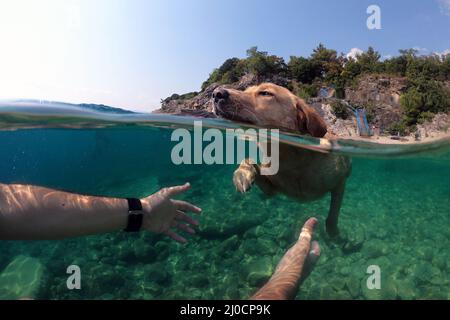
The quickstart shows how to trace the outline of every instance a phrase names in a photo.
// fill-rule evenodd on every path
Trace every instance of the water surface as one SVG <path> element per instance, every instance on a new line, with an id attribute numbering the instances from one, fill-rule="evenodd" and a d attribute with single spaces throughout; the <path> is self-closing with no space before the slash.
<path id="1" fill-rule="evenodd" d="M 188 245 L 180 245 L 164 237 L 147 233 L 127 234 L 122 232 L 56 241 L 4 241 L 0 243 L 0 278 L 9 264 L 20 256 L 34 258 L 31 270 L 39 288 L 34 297 L 38 299 L 246 299 L 267 280 L 282 255 L 294 242 L 301 226 L 308 217 L 315 216 L 321 223 L 315 235 L 322 248 L 322 255 L 316 268 L 300 289 L 297 299 L 449 299 L 450 282 L 450 161 L 449 140 L 427 144 L 390 146 L 350 141 L 339 141 L 326 149 L 317 139 L 286 134 L 280 134 L 280 141 L 320 152 L 333 152 L 353 157 L 353 172 L 348 181 L 339 224 L 346 243 L 329 241 L 323 229 L 329 206 L 329 197 L 309 203 L 299 203 L 281 195 L 267 199 L 257 187 L 244 195 L 236 193 L 231 178 L 236 165 L 174 165 L 170 159 L 171 150 L 176 143 L 170 139 L 173 128 L 192 128 L 195 118 L 100 111 L 68 105 L 8 102 L 0 105 L 0 183 L 27 183 L 87 194 L 120 197 L 144 197 L 164 187 L 189 181 L 193 187 L 183 197 L 203 208 L 198 236 L 191 237 Z M 66 268 L 73 264 L 80 266 L 82 273 L 82 290 L 68 290 Z M 381 290 L 368 290 L 366 284 L 368 265 L 379 265 L 382 273 Z M 217 119 L 204 119 L 204 128 L 239 128 L 237 124 Z M 0 288 L 0 298 L 14 298 L 12 291 L 21 292 L 19 288 Z"/>

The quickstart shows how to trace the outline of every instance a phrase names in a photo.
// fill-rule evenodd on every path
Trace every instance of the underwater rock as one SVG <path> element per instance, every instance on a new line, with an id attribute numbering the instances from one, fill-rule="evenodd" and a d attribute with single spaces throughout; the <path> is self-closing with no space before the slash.
<path id="1" fill-rule="evenodd" d="M 138 240 L 136 244 L 132 247 L 134 247 L 134 255 L 139 262 L 144 263 L 153 263 L 158 255 L 158 253 L 155 248 L 151 245 L 142 241 Z"/>
<path id="2" fill-rule="evenodd" d="M 133 290 L 138 296 L 138 297 L 134 299 L 154 299 L 159 295 L 160 295 L 162 290 L 161 286 L 160 286 L 154 282 L 148 279 L 144 279 L 141 277 L 134 287 Z"/>
<path id="3" fill-rule="evenodd" d="M 346 281 L 346 287 L 348 290 L 351 296 L 355 299 L 359 297 L 361 292 L 360 287 L 360 280 L 354 277 L 348 277 Z"/>
<path id="4" fill-rule="evenodd" d="M 44 268 L 38 259 L 20 255 L 14 258 L 14 260 L 9 263 L 0 275 L 0 299 L 10 299 L 14 300 L 22 298 L 35 298 L 41 284 Z"/>
<path id="5" fill-rule="evenodd" d="M 434 255 L 435 253 L 435 249 L 433 245 L 428 246 L 430 247 L 421 247 L 417 249 L 418 253 L 418 257 L 424 260 L 430 261 L 433 260 Z"/>
<path id="6" fill-rule="evenodd" d="M 408 300 L 415 299 L 416 297 L 416 293 L 414 285 L 412 281 L 406 280 L 397 280 L 396 283 L 398 297 L 403 300 Z"/>
<path id="7" fill-rule="evenodd" d="M 245 233 L 249 229 L 259 224 L 263 221 L 261 216 L 256 216 L 244 215 L 237 218 L 234 216 L 224 219 L 223 215 L 220 219 L 214 219 L 210 217 L 205 218 L 201 221 L 199 229 L 198 234 L 205 238 L 210 239 L 229 237 L 236 234 L 237 235 Z"/>
<path id="8" fill-rule="evenodd" d="M 110 289 L 117 288 L 121 287 L 125 285 L 126 281 L 125 277 L 121 274 L 118 274 L 114 272 L 109 271 L 108 269 L 104 270 L 106 268 L 100 268 L 104 271 L 95 273 L 94 272 L 95 276 L 90 282 L 95 283 L 95 287 L 110 288 Z"/>
<path id="9" fill-rule="evenodd" d="M 236 300 L 241 298 L 240 295 L 237 285 L 234 284 L 232 285 L 226 289 L 223 299 L 228 300 Z"/>
<path id="10" fill-rule="evenodd" d="M 158 260 L 166 260 L 169 255 L 170 255 L 170 246 L 168 242 L 164 240 L 165 241 L 159 241 L 155 244 L 154 248 L 155 248 L 158 255 Z"/>
<path id="11" fill-rule="evenodd" d="M 230 272 L 226 274 L 220 275 L 213 281 L 214 285 L 212 285 L 207 289 L 210 293 L 212 287 L 220 287 L 223 291 L 223 296 L 217 297 L 216 298 L 223 299 L 240 299 L 239 286 L 239 279 L 238 275 Z M 211 298 L 215 298 L 214 296 Z"/>
<path id="12" fill-rule="evenodd" d="M 372 259 L 387 255 L 388 253 L 388 247 L 386 246 L 386 242 L 381 240 L 376 239 L 372 239 L 374 240 L 367 241 L 364 245 L 362 252 L 365 256 L 368 259 Z"/>
<path id="13" fill-rule="evenodd" d="M 421 291 L 420 295 L 421 299 L 430 300 L 443 300 L 448 298 L 449 292 L 448 294 L 448 290 L 447 286 L 444 290 L 441 290 L 441 288 L 437 286 L 424 286 Z"/>
<path id="14" fill-rule="evenodd" d="M 281 232 L 278 234 L 277 239 L 279 241 L 284 241 L 288 242 L 296 240 L 295 239 L 293 230 L 289 228 L 283 228 Z"/>
<path id="15" fill-rule="evenodd" d="M 341 275 L 345 277 L 345 276 L 349 276 L 351 273 L 351 268 L 347 266 L 345 266 L 341 268 L 340 269 L 339 271 Z"/>
<path id="16" fill-rule="evenodd" d="M 134 252 L 133 246 L 119 246 L 118 249 L 117 254 L 117 258 L 122 261 L 128 263 L 132 263 L 137 261 L 137 259 Z"/>
<path id="17" fill-rule="evenodd" d="M 199 273 L 201 274 L 197 274 L 191 275 L 189 281 L 194 287 L 199 288 L 208 288 L 209 286 L 209 280 L 207 275 L 205 274 Z"/>
<path id="18" fill-rule="evenodd" d="M 251 256 L 255 256 L 259 254 L 259 253 L 256 247 L 257 245 L 257 239 L 249 239 L 244 241 L 243 241 L 239 247 L 239 251 L 243 252 L 243 253 Z"/>
<path id="19" fill-rule="evenodd" d="M 332 279 L 332 280 L 328 282 L 329 286 L 330 286 L 337 291 L 339 291 L 344 288 L 346 284 L 345 280 L 341 277 L 336 277 Z"/>
<path id="20" fill-rule="evenodd" d="M 348 291 L 344 290 L 340 290 L 336 292 L 335 295 L 334 299 L 339 300 L 351 300 L 352 298 L 351 294 Z"/>
<path id="21" fill-rule="evenodd" d="M 258 243 L 258 247 L 260 251 L 260 254 L 266 254 L 271 255 L 275 254 L 279 247 L 275 242 L 269 239 L 259 239 Z"/>
<path id="22" fill-rule="evenodd" d="M 256 235 L 256 229 L 261 227 L 262 226 L 258 226 L 256 227 L 250 228 L 250 229 L 246 231 L 243 235 L 243 239 L 247 239 L 254 238 L 258 237 Z"/>
<path id="23" fill-rule="evenodd" d="M 380 289 L 369 289 L 367 285 L 367 279 L 361 280 L 361 289 L 363 295 L 365 299 L 372 300 L 392 300 L 397 298 L 397 289 L 394 280 L 386 277 L 382 276 Z"/>
<path id="24" fill-rule="evenodd" d="M 321 286 L 319 290 L 319 299 L 324 300 L 334 300 L 336 297 L 336 292 L 332 287 L 328 286 Z"/>
<path id="25" fill-rule="evenodd" d="M 248 272 L 247 281 L 251 286 L 256 287 L 264 285 L 267 280 L 272 276 L 273 270 L 272 260 L 269 256 L 264 256 L 264 257 L 253 259 L 247 264 L 246 269 Z"/>
<path id="26" fill-rule="evenodd" d="M 424 284 L 431 283 L 432 279 L 435 278 L 439 279 L 441 275 L 440 270 L 435 267 L 433 267 L 430 263 L 422 261 L 421 261 L 412 268 L 411 272 L 414 276 L 418 284 Z M 441 280 L 438 280 L 438 281 L 440 285 Z"/>
<path id="27" fill-rule="evenodd" d="M 278 248 L 278 246 L 272 240 L 266 239 L 248 239 L 242 243 L 239 249 L 243 251 L 244 253 L 252 256 L 271 255 L 275 253 Z"/>
<path id="28" fill-rule="evenodd" d="M 246 287 L 239 289 L 239 299 L 247 299 L 257 292 L 258 289 L 254 289 Z"/>
<path id="29" fill-rule="evenodd" d="M 267 239 L 250 239 L 245 241 L 241 243 L 240 250 L 241 250 L 247 254 L 252 256 L 265 255 L 271 255 L 275 253 L 278 248 L 274 241 Z"/>
<path id="30" fill-rule="evenodd" d="M 343 253 L 347 254 L 352 253 L 359 251 L 362 247 L 364 243 L 366 237 L 365 235 L 365 231 L 363 227 L 358 225 L 356 228 L 352 228 L 350 232 L 346 230 L 342 233 L 341 239 L 342 238 L 344 242 L 342 249 Z"/>
<path id="31" fill-rule="evenodd" d="M 144 271 L 146 275 L 145 278 L 156 283 L 160 285 L 164 285 L 169 283 L 170 279 L 170 276 L 165 267 L 163 263 L 156 263 L 144 266 Z"/>
<path id="32" fill-rule="evenodd" d="M 219 245 L 218 250 L 222 252 L 226 252 L 233 251 L 238 247 L 239 243 L 239 237 L 236 235 L 234 235 L 229 238 L 228 238 Z"/>
<path id="33" fill-rule="evenodd" d="M 439 255 L 435 255 L 432 260 L 432 264 L 442 270 L 445 270 L 448 262 L 450 266 L 450 262 L 447 261 L 449 260 L 447 257 Z"/>

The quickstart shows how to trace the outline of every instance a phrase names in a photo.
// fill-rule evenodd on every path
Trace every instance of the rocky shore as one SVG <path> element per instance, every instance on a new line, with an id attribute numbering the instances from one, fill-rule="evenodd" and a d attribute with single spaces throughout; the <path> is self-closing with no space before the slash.
<path id="1" fill-rule="evenodd" d="M 369 141 L 380 143 L 407 143 L 426 142 L 443 139 L 450 138 L 450 113 L 437 113 L 430 119 L 418 124 L 407 133 L 397 133 L 392 128 L 401 121 L 404 111 L 400 103 L 400 98 L 407 88 L 407 81 L 405 77 L 376 75 L 371 74 L 360 77 L 354 85 L 345 89 L 345 99 L 336 98 L 334 89 L 324 86 L 319 90 L 319 97 L 306 99 L 306 101 L 320 113 L 332 131 L 342 139 L 353 139 Z M 205 117 L 216 117 L 212 113 L 212 92 L 221 84 L 213 83 L 204 90 L 193 97 L 186 99 L 167 99 L 162 101 L 162 107 L 155 113 L 164 113 Z M 225 86 L 243 91 L 250 86 L 265 82 L 271 82 L 288 88 L 297 85 L 288 79 L 280 76 L 260 78 L 252 74 L 246 74 L 237 82 Z M 371 136 L 363 137 L 359 135 L 356 118 L 348 107 L 364 107 L 371 132 Z M 450 89 L 450 82 L 445 82 L 445 87 Z"/>

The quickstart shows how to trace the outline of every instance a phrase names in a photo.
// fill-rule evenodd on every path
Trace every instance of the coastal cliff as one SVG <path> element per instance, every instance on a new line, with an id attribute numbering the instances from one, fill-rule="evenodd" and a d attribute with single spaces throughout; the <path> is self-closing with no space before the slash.
<path id="1" fill-rule="evenodd" d="M 336 52 L 320 45 L 309 58 L 291 57 L 289 63 L 285 64 L 283 59 L 252 48 L 247 52 L 248 57 L 244 59 L 230 58 L 219 68 L 214 70 L 207 81 L 203 83 L 201 91 L 181 95 L 175 94 L 161 101 L 161 108 L 155 112 L 185 115 L 195 115 L 205 117 L 215 117 L 212 113 L 212 93 L 219 85 L 241 90 L 265 82 L 270 82 L 287 88 L 304 99 L 321 114 L 331 130 L 342 138 L 359 138 L 358 126 L 355 116 L 351 110 L 357 108 L 364 109 L 371 134 L 371 139 L 408 142 L 419 141 L 442 137 L 450 133 L 450 56 L 417 56 L 413 50 L 401 50 L 401 55 L 382 62 L 378 53 L 371 48 L 365 53 L 355 58 L 347 58 L 342 55 L 338 56 Z"/>

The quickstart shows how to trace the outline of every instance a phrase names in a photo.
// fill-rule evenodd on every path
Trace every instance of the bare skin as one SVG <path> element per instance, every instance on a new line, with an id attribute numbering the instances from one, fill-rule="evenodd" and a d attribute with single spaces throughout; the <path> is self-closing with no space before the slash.
<path id="1" fill-rule="evenodd" d="M 251 299 L 256 300 L 285 300 L 294 298 L 298 290 L 299 285 L 305 280 L 320 257 L 320 247 L 316 241 L 311 241 L 314 230 L 318 220 L 310 217 L 305 223 L 301 231 L 297 242 L 288 250 L 280 261 L 273 275 L 269 280 Z"/>
<path id="2" fill-rule="evenodd" d="M 58 239 L 96 234 L 122 230 L 126 227 L 128 216 L 128 204 L 126 199 L 89 196 L 76 194 L 35 186 L 14 184 L 8 185 L 0 184 L 0 240 L 35 240 Z M 185 185 L 165 188 L 141 200 L 144 216 L 142 230 L 164 234 L 178 242 L 185 243 L 186 239 L 176 232 L 180 230 L 192 234 L 196 233 L 193 228 L 199 223 L 184 212 L 188 211 L 199 214 L 201 209 L 188 202 L 171 199 L 175 196 L 188 190 L 191 186 L 187 182 Z"/>
<path id="3" fill-rule="evenodd" d="M 37 240 L 58 239 L 110 232 L 124 229 L 127 223 L 128 211 L 128 204 L 126 199 L 99 197 L 81 195 L 35 186 L 14 184 L 10 185 L 0 184 L 0 240 Z M 251 299 L 265 300 L 284 299 L 290 299 L 294 298 L 300 284 L 309 274 L 320 256 L 320 249 L 318 243 L 311 240 L 314 228 L 317 222 L 316 218 L 310 218 L 303 226 L 298 240 L 295 245 L 288 250 L 278 265 L 275 272 L 267 284 L 260 289 Z M 175 196 L 190 189 L 190 184 L 165 188 L 141 200 L 144 214 L 142 230 L 164 234 L 178 242 L 183 243 L 188 241 L 175 231 L 181 230 L 191 234 L 195 233 L 194 227 L 199 223 L 184 212 L 189 211 L 199 214 L 201 209 L 188 202 L 171 199 Z"/>

